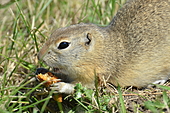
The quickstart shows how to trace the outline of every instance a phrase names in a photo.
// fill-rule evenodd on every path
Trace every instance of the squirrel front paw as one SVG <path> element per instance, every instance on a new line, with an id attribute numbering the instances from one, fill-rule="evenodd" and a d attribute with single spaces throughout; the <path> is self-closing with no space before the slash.
<path id="1" fill-rule="evenodd" d="M 69 83 L 61 82 L 57 82 L 59 83 L 55 83 L 50 86 L 50 89 L 54 91 L 54 93 L 61 93 L 70 94 L 74 93 L 74 87 L 75 85 Z"/>

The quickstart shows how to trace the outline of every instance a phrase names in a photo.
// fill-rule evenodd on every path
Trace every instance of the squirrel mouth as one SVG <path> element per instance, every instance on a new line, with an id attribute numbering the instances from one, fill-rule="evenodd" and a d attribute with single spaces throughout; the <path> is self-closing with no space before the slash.
<path id="1" fill-rule="evenodd" d="M 53 72 L 57 73 L 61 73 L 60 69 L 58 68 L 53 68 Z"/>

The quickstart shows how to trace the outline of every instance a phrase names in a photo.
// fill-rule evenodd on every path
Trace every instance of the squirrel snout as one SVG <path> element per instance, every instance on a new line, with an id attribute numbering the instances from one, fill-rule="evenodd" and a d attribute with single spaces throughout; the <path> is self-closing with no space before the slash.
<path id="1" fill-rule="evenodd" d="M 37 54 L 38 60 L 42 60 L 43 56 L 44 56 L 44 52 L 41 50 L 43 49 L 41 49 L 38 54 L 38 56 Z"/>
<path id="2" fill-rule="evenodd" d="M 46 54 L 50 54 L 50 51 L 45 52 L 41 51 L 38 53 L 38 60 L 43 60 L 43 58 Z"/>
<path id="3" fill-rule="evenodd" d="M 49 48 L 48 46 L 44 45 L 41 49 L 38 54 L 38 59 L 41 60 L 42 60 L 45 55 L 50 53 Z"/>
<path id="4" fill-rule="evenodd" d="M 42 54 L 41 56 L 40 51 L 37 56 L 39 61 L 40 60 L 42 59 Z"/>

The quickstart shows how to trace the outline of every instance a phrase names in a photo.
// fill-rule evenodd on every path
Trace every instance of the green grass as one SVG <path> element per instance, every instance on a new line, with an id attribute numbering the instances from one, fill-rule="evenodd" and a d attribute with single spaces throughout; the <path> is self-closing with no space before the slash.
<path id="1" fill-rule="evenodd" d="M 90 90 L 83 87 L 78 83 L 76 87 L 77 92 L 73 95 L 66 96 L 63 100 L 69 103 L 58 103 L 51 99 L 52 92 L 48 93 L 50 94 L 44 93 L 46 95 L 34 94 L 37 92 L 44 90 L 41 84 L 31 82 L 30 79 L 34 77 L 36 68 L 41 67 L 49 68 L 47 66 L 37 60 L 37 54 L 38 52 L 50 35 L 53 30 L 58 28 L 63 27 L 82 22 L 87 23 L 94 23 L 99 25 L 104 26 L 108 25 L 111 20 L 116 12 L 119 6 L 123 4 L 124 0 L 116 0 L 118 1 L 110 0 L 105 1 L 97 0 L 86 0 L 82 2 L 82 0 L 71 0 L 73 1 L 65 0 L 11 0 L 4 4 L 0 3 L 0 43 L 0 109 L 2 113 L 9 113 L 14 112 L 21 113 L 25 112 L 30 113 L 34 112 L 35 113 L 49 111 L 51 112 L 56 110 L 45 106 L 51 104 L 56 106 L 54 107 L 59 107 L 59 111 L 66 110 L 70 113 L 77 111 L 96 112 L 121 112 L 123 113 L 132 111 L 135 112 L 162 112 L 166 111 L 169 112 L 170 103 L 169 94 L 170 90 L 168 86 L 160 87 L 161 88 L 158 93 L 152 99 L 153 90 L 136 91 L 130 88 L 129 89 L 121 88 L 116 89 L 109 92 L 105 89 Z M 148 93 L 143 93 L 144 92 L 150 92 Z"/>

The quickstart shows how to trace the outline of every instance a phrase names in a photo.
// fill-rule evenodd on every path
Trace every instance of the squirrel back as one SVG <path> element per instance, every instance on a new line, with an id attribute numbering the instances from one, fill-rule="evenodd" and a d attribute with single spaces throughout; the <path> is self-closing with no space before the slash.
<path id="1" fill-rule="evenodd" d="M 154 82 L 158 80 L 167 80 L 170 76 L 170 9 L 170 1 L 166 0 L 129 0 L 117 13 L 111 22 L 107 27 L 101 27 L 94 24 L 81 24 L 73 25 L 68 27 L 60 28 L 53 32 L 50 38 L 45 44 L 39 53 L 39 59 L 43 59 L 44 62 L 51 67 L 60 70 L 68 80 L 70 84 L 75 84 L 80 82 L 84 85 L 88 87 L 93 87 L 95 79 L 95 73 L 102 78 L 103 77 L 109 82 L 115 85 L 126 86 L 133 86 L 142 87 Z"/>
<path id="2" fill-rule="evenodd" d="M 116 71 L 117 80 L 120 85 L 125 86 L 131 85 L 140 87 L 145 86 L 149 83 L 152 83 L 157 80 L 164 80 L 170 78 L 170 58 L 168 57 L 170 54 L 170 1 L 166 0 L 129 0 L 122 9 L 120 9 L 107 28 L 108 32 L 110 32 L 112 39 L 110 42 L 113 46 L 114 44 L 117 51 L 114 59 L 116 59 L 117 67 L 120 73 L 118 74 Z M 112 79 L 115 85 L 115 79 Z"/>

